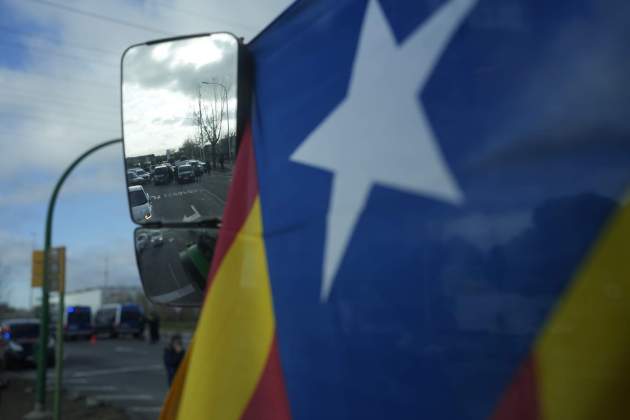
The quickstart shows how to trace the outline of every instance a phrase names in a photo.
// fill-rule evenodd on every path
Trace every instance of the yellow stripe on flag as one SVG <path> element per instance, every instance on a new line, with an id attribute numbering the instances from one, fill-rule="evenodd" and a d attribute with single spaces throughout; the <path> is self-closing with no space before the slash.
<path id="1" fill-rule="evenodd" d="M 238 419 L 245 409 L 256 387 L 267 360 L 274 333 L 274 323 L 271 294 L 263 239 L 260 206 L 257 198 L 243 226 L 222 261 L 206 298 L 195 334 L 194 345 L 190 357 L 177 418 L 181 420 L 206 419 L 210 418 L 223 420 Z"/>
<path id="2" fill-rule="evenodd" d="M 626 205 L 612 220 L 579 270 L 567 293 L 559 304 L 537 343 L 536 353 L 539 400 L 542 418 L 551 420 L 630 419 L 630 206 Z"/>

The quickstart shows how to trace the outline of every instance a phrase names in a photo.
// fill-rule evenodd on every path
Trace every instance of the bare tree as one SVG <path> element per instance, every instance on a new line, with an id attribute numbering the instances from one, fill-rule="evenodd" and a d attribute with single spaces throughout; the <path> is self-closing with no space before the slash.
<path id="1" fill-rule="evenodd" d="M 180 154 L 184 155 L 186 158 L 193 159 L 197 157 L 201 157 L 199 152 L 200 148 L 197 141 L 193 138 L 188 137 L 179 149 Z"/>
<path id="2" fill-rule="evenodd" d="M 212 167 L 216 169 L 217 163 L 217 146 L 224 136 L 223 132 L 223 126 L 228 117 L 228 106 L 227 89 L 223 84 L 217 83 L 205 83 L 207 95 L 202 98 L 202 90 L 199 88 L 197 110 L 193 112 L 193 119 L 199 130 L 200 141 L 202 150 L 207 143 L 211 148 L 211 157 Z"/>

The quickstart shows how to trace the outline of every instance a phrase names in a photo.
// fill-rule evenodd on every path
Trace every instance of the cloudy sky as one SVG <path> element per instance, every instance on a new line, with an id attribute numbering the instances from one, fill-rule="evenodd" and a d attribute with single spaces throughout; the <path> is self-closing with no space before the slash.
<path id="1" fill-rule="evenodd" d="M 123 60 L 123 79 L 122 102 L 126 158 L 151 154 L 165 154 L 167 149 L 176 150 L 189 138 L 197 138 L 198 130 L 193 114 L 201 107 L 202 115 L 207 116 L 214 115 L 222 120 L 220 135 L 227 135 L 227 129 L 234 131 L 236 120 L 228 121 L 228 104 L 231 104 L 229 115 L 235 117 L 237 65 L 237 40 L 232 35 L 221 33 L 205 36 L 134 47 L 127 51 Z"/>
<path id="2" fill-rule="evenodd" d="M 42 247 L 46 205 L 53 186 L 65 167 L 82 152 L 96 143 L 120 136 L 120 56 L 129 45 L 167 36 L 204 32 L 227 31 L 249 40 L 289 5 L 289 0 L 224 1 L 214 0 L 108 0 L 0 0 L 0 137 L 0 300 L 10 301 L 15 306 L 27 307 L 29 295 L 31 249 Z M 67 249 L 67 280 L 69 290 L 104 284 L 107 260 L 109 285 L 139 285 L 133 250 L 132 232 L 134 227 L 128 215 L 125 192 L 122 152 L 121 147 L 111 147 L 92 156 L 76 169 L 64 186 L 56 208 L 53 232 L 54 245 L 65 245 Z"/>

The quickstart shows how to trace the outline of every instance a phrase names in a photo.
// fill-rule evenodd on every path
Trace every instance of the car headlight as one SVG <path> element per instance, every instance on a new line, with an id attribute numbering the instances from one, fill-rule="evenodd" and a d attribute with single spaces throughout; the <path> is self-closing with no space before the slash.
<path id="1" fill-rule="evenodd" d="M 23 351 L 23 347 L 19 344 L 15 342 L 11 341 L 9 343 L 9 347 L 12 351 L 19 352 Z"/>

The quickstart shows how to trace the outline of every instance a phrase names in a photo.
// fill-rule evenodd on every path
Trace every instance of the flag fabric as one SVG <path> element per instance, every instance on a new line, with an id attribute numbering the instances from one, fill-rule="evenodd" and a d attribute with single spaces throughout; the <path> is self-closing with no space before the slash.
<path id="1" fill-rule="evenodd" d="M 204 305 L 192 347 L 163 411 L 163 419 L 290 419 L 408 418 L 504 420 L 626 418 L 630 335 L 626 326 L 630 311 L 630 210 L 626 196 L 630 183 L 630 55 L 628 50 L 630 7 L 625 1 L 561 0 L 553 2 L 517 0 L 369 1 L 297 1 L 249 45 L 255 61 L 255 91 L 251 126 L 244 136 Z"/>

